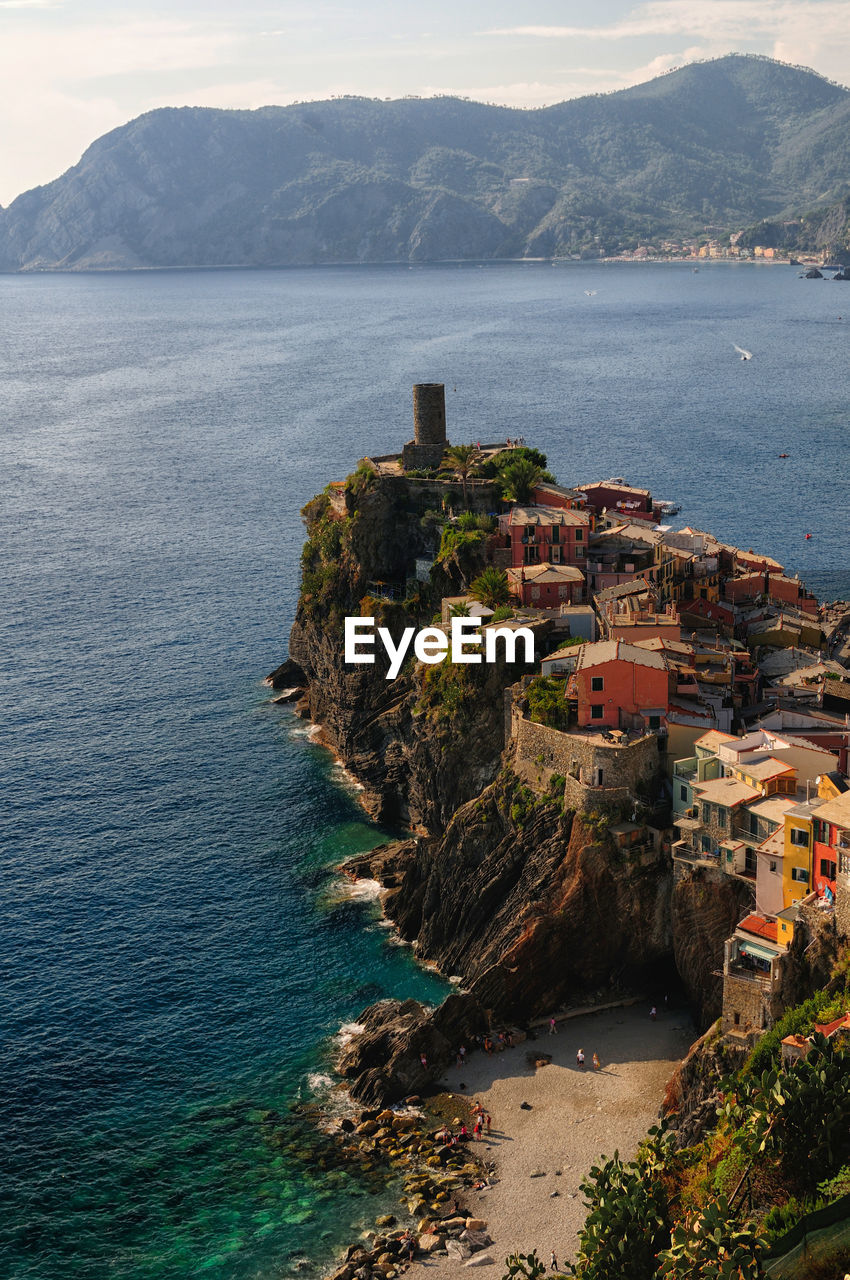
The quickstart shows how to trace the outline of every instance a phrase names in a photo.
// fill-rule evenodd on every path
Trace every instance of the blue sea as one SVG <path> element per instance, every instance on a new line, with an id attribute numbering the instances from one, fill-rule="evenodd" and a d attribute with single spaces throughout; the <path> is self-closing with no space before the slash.
<path id="1" fill-rule="evenodd" d="M 825 596 L 847 596 L 849 290 L 776 266 L 529 264 L 0 277 L 0 509 L 2 513 L 0 712 L 3 939 L 0 961 L 0 1274 L 20 1280 L 261 1280 L 290 1275 L 305 1258 L 317 1270 L 379 1211 L 387 1193 L 348 1170 L 320 1168 L 293 1103 L 323 1095 L 336 1031 L 384 994 L 439 1001 L 447 990 L 381 927 L 373 901 L 347 898 L 333 867 L 387 836 L 364 820 L 352 783 L 288 709 L 273 705 L 262 678 L 283 659 L 297 596 L 302 504 L 369 451 L 390 452 L 412 436 L 412 383 L 445 381 L 453 441 L 524 434 L 566 484 L 619 475 L 683 505 L 678 520 L 775 556 Z M 741 363 L 734 343 L 755 355 Z"/>

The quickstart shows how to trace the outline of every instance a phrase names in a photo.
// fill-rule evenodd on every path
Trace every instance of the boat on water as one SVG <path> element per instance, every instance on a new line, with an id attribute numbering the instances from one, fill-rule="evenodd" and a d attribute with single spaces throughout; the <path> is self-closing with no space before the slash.
<path id="1" fill-rule="evenodd" d="M 674 501 L 658 501 L 655 505 L 657 506 L 662 516 L 671 516 L 679 513 L 681 509 L 680 505 Z"/>

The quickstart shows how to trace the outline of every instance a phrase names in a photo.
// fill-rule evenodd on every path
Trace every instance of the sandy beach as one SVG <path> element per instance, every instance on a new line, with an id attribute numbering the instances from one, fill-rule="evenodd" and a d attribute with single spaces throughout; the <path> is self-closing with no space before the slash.
<path id="1" fill-rule="evenodd" d="M 455 1092 L 464 1081 L 463 1095 L 480 1101 L 492 1118 L 492 1136 L 474 1144 L 476 1153 L 496 1162 L 495 1185 L 480 1192 L 470 1191 L 466 1201 L 471 1214 L 485 1219 L 494 1244 L 485 1251 L 500 1268 L 509 1253 L 534 1249 L 547 1265 L 553 1249 L 560 1264 L 574 1256 L 585 1211 L 578 1184 L 596 1161 L 617 1151 L 629 1158 L 657 1117 L 666 1082 L 696 1036 L 687 1010 L 660 1010 L 655 1022 L 649 1016 L 649 1003 L 640 1004 L 561 1021 L 553 1036 L 545 1025 L 537 1031 L 537 1039 L 490 1057 L 477 1051 L 461 1069 L 450 1069 L 444 1080 Z M 465 1264 L 443 1256 L 417 1261 L 411 1271 L 427 1269 L 430 1280 L 449 1280 L 465 1272 Z M 536 1069 L 528 1063 L 528 1053 L 552 1054 L 552 1063 Z M 576 1054 L 581 1047 L 587 1057 L 584 1069 L 577 1067 Z M 600 1056 L 601 1070 L 593 1070 L 592 1053 Z"/>

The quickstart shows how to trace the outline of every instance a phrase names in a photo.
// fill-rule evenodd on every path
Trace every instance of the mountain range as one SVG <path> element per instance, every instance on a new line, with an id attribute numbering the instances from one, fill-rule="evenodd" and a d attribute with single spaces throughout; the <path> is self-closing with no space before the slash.
<path id="1" fill-rule="evenodd" d="M 577 255 L 597 257 L 648 243 L 728 232 L 766 221 L 775 229 L 812 210 L 833 210 L 830 228 L 846 215 L 850 176 L 850 91 L 810 71 L 759 57 L 734 55 L 690 65 L 638 86 L 535 110 L 517 110 L 449 97 L 385 101 L 350 97 L 250 111 L 167 107 L 143 115 L 95 140 L 77 164 L 53 182 L 25 193 L 0 212 L 0 270 L 275 265 Z"/>

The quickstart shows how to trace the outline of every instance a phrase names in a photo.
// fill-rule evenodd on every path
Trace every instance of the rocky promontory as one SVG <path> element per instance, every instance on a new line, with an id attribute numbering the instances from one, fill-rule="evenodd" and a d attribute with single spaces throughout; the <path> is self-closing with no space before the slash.
<path id="1" fill-rule="evenodd" d="M 520 1026 L 553 1010 L 637 991 L 665 994 L 682 986 L 704 1027 L 717 1015 L 720 995 L 715 958 L 741 913 L 735 888 L 674 884 L 670 859 L 660 839 L 637 850 L 621 848 L 610 834 L 611 814 L 571 807 L 543 770 L 538 781 L 515 763 L 509 709 L 522 694 L 523 665 L 425 666 L 409 658 L 393 681 L 379 650 L 375 665 L 347 666 L 342 659 L 344 616 L 371 614 L 394 635 L 434 620 L 443 597 L 457 595 L 484 565 L 486 537 L 445 537 L 465 499 L 458 482 L 378 475 L 364 465 L 343 485 L 332 485 L 304 509 L 308 537 L 302 560 L 302 591 L 290 642 L 290 659 L 270 677 L 275 687 L 302 690 L 298 711 L 320 725 L 323 739 L 363 786 L 362 800 L 371 817 L 414 834 L 359 856 L 344 867 L 345 874 L 381 882 L 383 911 L 420 958 L 454 979 L 459 990 L 436 1011 L 387 1001 L 362 1014 L 363 1032 L 348 1045 L 340 1067 L 356 1098 L 379 1104 L 421 1089 L 452 1060 L 459 1044 L 508 1023 Z M 481 481 L 466 496 L 471 518 L 499 503 L 495 487 Z M 411 565 L 424 559 L 431 565 L 429 580 L 411 585 Z"/>

